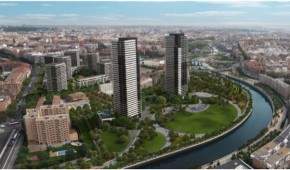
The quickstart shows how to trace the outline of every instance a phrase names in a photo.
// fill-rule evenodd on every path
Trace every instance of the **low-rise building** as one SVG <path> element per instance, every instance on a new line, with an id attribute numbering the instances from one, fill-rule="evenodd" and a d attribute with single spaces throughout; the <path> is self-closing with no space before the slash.
<path id="1" fill-rule="evenodd" d="M 9 96 L 12 100 L 16 99 L 17 96 L 21 90 L 23 85 L 24 80 L 29 77 L 31 73 L 30 66 L 24 66 L 26 65 L 18 67 L 14 69 L 13 69 L 9 76 L 3 81 L 0 81 L 0 95 L 7 96 Z"/>
<path id="2" fill-rule="evenodd" d="M 0 112 L 5 111 L 6 111 L 7 107 L 11 104 L 11 98 L 8 96 L 0 96 Z"/>
<path id="3" fill-rule="evenodd" d="M 80 78 L 76 80 L 75 79 L 74 85 L 78 87 L 86 87 L 91 86 L 98 83 L 98 84 L 102 83 L 106 83 L 104 82 L 108 81 L 108 76 L 104 75 L 98 75 L 96 76 L 86 77 Z"/>
<path id="4" fill-rule="evenodd" d="M 219 166 L 215 167 L 215 169 L 254 169 L 242 160 L 240 159 L 234 159 L 236 160 L 232 160 Z"/>
<path id="5" fill-rule="evenodd" d="M 104 83 L 99 85 L 99 91 L 100 91 L 106 94 L 111 95 L 113 94 L 113 86 L 112 82 L 108 82 L 110 83 Z"/>
<path id="6" fill-rule="evenodd" d="M 256 61 L 246 61 L 242 63 L 243 70 L 249 75 L 257 78 L 259 77 L 259 74 L 263 74 L 265 73 L 265 69 L 263 65 L 263 64 L 260 63 Z"/>
<path id="7" fill-rule="evenodd" d="M 272 141 L 262 147 L 251 154 L 252 162 L 254 168 L 265 169 L 289 169 L 290 167 L 290 141 L 289 143 L 290 137 L 290 126 L 288 126 L 281 134 Z"/>
<path id="8" fill-rule="evenodd" d="M 83 100 L 87 100 L 88 98 L 85 93 L 81 92 L 74 92 L 76 93 L 69 94 L 68 97 L 68 101 L 73 102 Z"/>
<path id="9" fill-rule="evenodd" d="M 151 77 L 145 77 L 141 78 L 141 89 L 143 89 L 149 87 L 153 85 L 153 81 Z"/>
<path id="10" fill-rule="evenodd" d="M 25 67 L 29 67 L 30 69 L 30 65 L 26 63 L 13 61 L 8 60 L 6 61 L 5 62 L 1 64 L 2 70 L 4 72 L 11 72 L 13 69 L 24 66 Z"/>
<path id="11" fill-rule="evenodd" d="M 164 66 L 164 62 L 165 64 L 164 60 L 158 59 L 146 59 L 144 60 L 143 60 L 141 64 L 147 66 L 159 68 L 163 68 Z"/>
<path id="12" fill-rule="evenodd" d="M 90 105 L 90 101 L 86 94 L 82 92 L 77 92 L 75 93 L 69 94 L 67 100 L 67 102 L 65 102 L 65 106 L 66 105 L 70 108 L 68 109 L 72 108 L 76 109 L 79 106 L 83 108 L 86 103 L 89 107 Z"/>

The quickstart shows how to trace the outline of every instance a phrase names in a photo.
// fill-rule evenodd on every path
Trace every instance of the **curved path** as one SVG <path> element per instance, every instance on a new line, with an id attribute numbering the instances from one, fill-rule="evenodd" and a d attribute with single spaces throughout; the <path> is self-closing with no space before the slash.
<path id="1" fill-rule="evenodd" d="M 169 130 L 162 127 L 158 124 L 154 124 L 154 128 L 155 127 L 157 132 L 161 133 L 165 138 L 166 142 L 165 145 L 160 149 L 162 149 L 171 145 L 169 134 Z"/>

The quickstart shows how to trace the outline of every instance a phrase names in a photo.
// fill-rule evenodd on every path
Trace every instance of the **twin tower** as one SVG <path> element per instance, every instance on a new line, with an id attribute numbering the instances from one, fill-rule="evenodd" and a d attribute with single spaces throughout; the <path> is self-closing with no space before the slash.
<path id="1" fill-rule="evenodd" d="M 140 75 L 140 60 L 137 54 L 137 38 L 119 38 L 118 41 L 112 43 L 112 51 L 113 93 L 113 105 L 114 111 L 119 113 L 125 116 L 132 117 L 137 117 L 141 115 L 141 98 Z M 178 33 L 174 34 L 170 34 L 165 36 L 165 47 L 166 45 L 165 58 L 166 61 L 165 66 L 165 91 L 172 95 L 184 95 L 187 91 L 188 78 L 187 59 L 188 44 L 187 43 L 187 36 L 182 33 Z"/>

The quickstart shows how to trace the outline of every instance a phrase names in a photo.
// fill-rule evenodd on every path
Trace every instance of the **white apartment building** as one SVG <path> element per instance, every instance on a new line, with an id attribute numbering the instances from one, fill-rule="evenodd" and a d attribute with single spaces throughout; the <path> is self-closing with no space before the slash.
<path id="1" fill-rule="evenodd" d="M 141 91 L 140 84 L 140 63 L 139 58 L 137 55 L 137 38 L 119 38 L 118 41 L 112 43 L 112 54 L 113 76 L 113 105 L 114 111 L 119 113 L 122 115 L 130 117 L 140 116 L 141 112 L 141 96 L 140 89 Z"/>

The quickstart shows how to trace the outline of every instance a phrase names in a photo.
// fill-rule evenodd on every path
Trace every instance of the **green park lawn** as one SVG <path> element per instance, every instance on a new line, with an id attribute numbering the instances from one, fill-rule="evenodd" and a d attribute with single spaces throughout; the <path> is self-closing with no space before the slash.
<path id="1" fill-rule="evenodd" d="M 111 152 L 119 152 L 126 148 L 126 146 L 129 144 L 130 138 L 131 137 L 127 137 L 129 138 L 126 143 L 121 144 L 117 142 L 119 137 L 118 136 L 116 133 L 114 133 L 107 131 L 103 131 L 100 133 L 100 137 L 107 149 Z"/>
<path id="2" fill-rule="evenodd" d="M 167 121 L 166 126 L 169 129 L 178 132 L 188 133 L 201 134 L 215 131 L 221 129 L 232 122 L 237 116 L 237 111 L 232 105 L 228 104 L 223 105 L 215 104 L 214 105 L 210 105 L 208 109 L 204 111 L 197 113 L 192 113 L 184 111 L 182 112 L 177 112 L 176 115 L 175 120 L 171 121 Z"/>
<path id="3" fill-rule="evenodd" d="M 143 147 L 147 150 L 147 152 L 151 153 L 155 152 L 159 150 L 164 146 L 166 142 L 165 138 L 161 133 L 157 132 L 157 136 L 152 140 L 148 140 L 145 142 L 144 143 L 142 146 Z"/>

